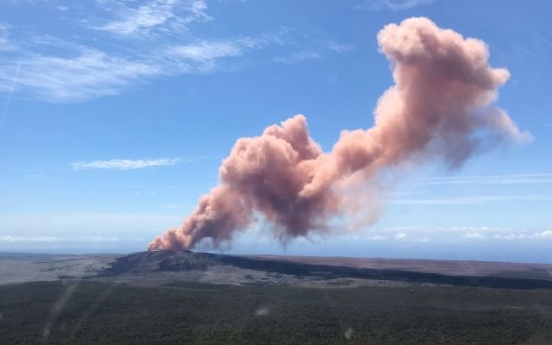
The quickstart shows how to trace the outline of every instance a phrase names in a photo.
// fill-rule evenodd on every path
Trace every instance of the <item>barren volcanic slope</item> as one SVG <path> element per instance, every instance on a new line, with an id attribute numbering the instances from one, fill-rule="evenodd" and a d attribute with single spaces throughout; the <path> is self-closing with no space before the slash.
<path id="1" fill-rule="evenodd" d="M 524 289 L 545 288 L 552 288 L 552 265 L 537 265 L 504 263 L 409 260 L 393 260 L 341 258 L 291 257 L 267 256 L 238 256 L 217 254 L 199 253 L 188 251 L 158 251 L 137 253 L 117 258 L 111 267 L 99 272 L 99 276 L 104 279 L 121 279 L 133 281 L 137 276 L 141 281 L 184 280 L 194 280 L 206 282 L 247 285 L 308 285 L 328 286 L 341 285 L 430 284 Z"/>
<path id="2" fill-rule="evenodd" d="M 117 258 L 122 255 L 63 255 L 41 254 L 5 253 L 0 253 L 0 285 L 37 281 L 47 281 L 58 280 L 65 277 L 80 278 L 94 276 L 100 271 L 107 267 Z"/>
<path id="3" fill-rule="evenodd" d="M 310 287 L 348 287 L 372 285 L 382 286 L 429 285 L 479 286 L 483 287 L 527 289 L 542 288 L 552 288 L 552 265 L 464 261 L 400 260 L 333 257 L 273 256 L 242 256 L 202 253 L 187 251 L 152 251 L 127 255 L 44 255 L 8 254 L 0 255 L 0 284 L 65 279 L 86 279 L 132 283 L 142 285 L 161 285 L 178 281 L 193 281 L 209 283 L 237 285 L 292 285 Z"/>
<path id="4" fill-rule="evenodd" d="M 314 265 L 325 265 L 364 268 L 387 269 L 418 272 L 435 273 L 457 276 L 492 276 L 510 278 L 522 278 L 552 280 L 552 265 L 548 264 L 497 262 L 475 261 L 447 260 L 398 259 L 365 258 L 339 257 L 297 256 L 281 256 L 261 255 L 263 256 L 251 256 L 257 258 L 291 262 L 299 262 Z"/>

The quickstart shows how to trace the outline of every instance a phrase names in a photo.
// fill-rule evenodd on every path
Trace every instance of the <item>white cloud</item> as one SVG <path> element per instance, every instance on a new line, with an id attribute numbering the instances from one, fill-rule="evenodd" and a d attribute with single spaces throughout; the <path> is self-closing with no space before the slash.
<path id="1" fill-rule="evenodd" d="M 524 234 L 508 233 L 504 233 L 506 234 L 495 234 L 492 236 L 494 239 L 501 240 L 517 240 L 529 238 L 531 238 Z"/>
<path id="2" fill-rule="evenodd" d="M 548 230 L 541 232 L 539 235 L 539 237 L 546 239 L 551 239 L 552 241 L 552 230 Z"/>
<path id="3" fill-rule="evenodd" d="M 354 7 L 359 10 L 380 11 L 385 10 L 398 11 L 405 10 L 416 7 L 426 5 L 433 4 L 436 0 L 369 0 L 358 5 Z"/>
<path id="4" fill-rule="evenodd" d="M 116 12 L 116 19 L 100 26 L 92 27 L 98 30 L 107 31 L 118 35 L 129 36 L 148 36 L 153 29 L 160 28 L 167 30 L 167 26 L 171 29 L 182 29 L 185 24 L 196 21 L 204 21 L 212 19 L 204 12 L 207 8 L 206 2 L 203 0 L 183 1 L 179 0 L 153 0 L 135 8 L 130 8 L 121 3 L 117 3 L 120 7 Z M 107 8 L 112 11 L 113 9 L 111 6 Z M 179 9 L 182 14 L 176 13 Z"/>
<path id="5" fill-rule="evenodd" d="M 407 234 L 403 232 L 399 233 L 398 233 L 393 236 L 395 238 L 393 239 L 401 240 L 406 238 L 407 236 Z"/>
<path id="6" fill-rule="evenodd" d="M 146 168 L 150 167 L 165 166 L 170 166 L 178 164 L 182 160 L 179 158 L 165 158 L 161 159 L 139 160 L 120 159 L 91 161 L 87 162 L 83 161 L 76 162 L 71 164 L 72 168 L 76 170 L 108 169 L 117 170 L 129 170 Z"/>
<path id="7" fill-rule="evenodd" d="M 404 240 L 414 242 L 442 242 L 453 243 L 463 241 L 497 241 L 524 241 L 547 240 L 552 240 L 552 230 L 546 230 L 544 231 L 533 229 L 506 227 L 472 226 L 429 227 L 417 226 L 395 226 L 393 227 L 386 227 L 380 230 L 372 231 L 372 237 L 376 233 L 386 234 L 391 234 L 393 239 L 398 240 Z"/>
<path id="8" fill-rule="evenodd" d="M 464 238 L 469 239 L 476 240 L 480 240 L 485 239 L 485 236 L 477 232 L 471 232 L 464 235 L 463 236 Z"/>

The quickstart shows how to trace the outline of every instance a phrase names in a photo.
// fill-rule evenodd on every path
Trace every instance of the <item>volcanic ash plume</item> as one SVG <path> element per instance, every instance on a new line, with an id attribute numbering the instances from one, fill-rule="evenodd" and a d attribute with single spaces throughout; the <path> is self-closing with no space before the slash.
<path id="1" fill-rule="evenodd" d="M 309 135 L 305 116 L 299 115 L 266 129 L 260 137 L 239 139 L 220 168 L 220 184 L 201 198 L 197 207 L 180 228 L 170 229 L 150 243 L 149 250 L 193 248 L 202 239 L 209 239 L 214 246 L 231 239 L 235 231 L 249 229 L 259 214 L 272 227 L 275 237 L 283 241 L 306 235 L 313 231 L 328 232 L 331 218 L 350 212 L 349 205 L 363 205 L 363 200 L 351 200 L 350 187 L 370 185 L 383 171 L 398 170 L 405 166 L 419 165 L 429 160 L 442 160 L 450 168 L 458 168 L 473 154 L 487 150 L 504 143 L 521 142 L 532 139 L 528 133 L 520 131 L 504 111 L 492 105 L 497 97 L 497 89 L 510 78 L 507 69 L 491 68 L 488 63 L 489 52 L 485 43 L 477 39 L 465 38 L 451 30 L 442 30 L 427 18 L 410 18 L 398 25 L 390 23 L 377 34 L 380 48 L 390 61 L 395 84 L 382 95 L 374 112 L 375 126 L 366 130 L 343 131 L 331 152 L 325 154 Z M 377 200 L 379 195 L 363 195 L 364 200 Z"/>

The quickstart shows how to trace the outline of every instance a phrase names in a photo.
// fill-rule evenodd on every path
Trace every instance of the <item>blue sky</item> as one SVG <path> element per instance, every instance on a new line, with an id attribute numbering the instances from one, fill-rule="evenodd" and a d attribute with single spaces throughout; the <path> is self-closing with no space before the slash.
<path id="1" fill-rule="evenodd" d="M 9 0 L 0 2 L 0 250 L 44 252 L 127 252 L 143 250 L 151 239 L 170 226 L 177 226 L 193 209 L 198 198 L 218 182 L 217 168 L 238 137 L 259 135 L 265 127 L 302 112 L 308 119 L 311 135 L 328 151 L 343 129 L 370 128 L 373 124 L 372 112 L 381 94 L 393 83 L 387 59 L 378 51 L 376 35 L 384 25 L 414 16 L 427 16 L 440 26 L 483 40 L 489 45 L 492 67 L 506 67 L 513 76 L 501 90 L 497 104 L 536 139 L 531 143 L 474 157 L 459 171 L 448 172 L 438 164 L 423 167 L 402 178 L 389 195 L 379 221 L 370 228 L 333 236 L 300 239 L 284 247 L 272 240 L 264 224 L 236 238 L 230 253 L 275 253 L 551 262 L 552 228 L 552 99 L 548 94 L 552 65 L 552 28 L 549 24 L 550 1 L 400 0 L 303 1 L 229 0 L 99 0 L 82 2 L 47 0 Z"/>

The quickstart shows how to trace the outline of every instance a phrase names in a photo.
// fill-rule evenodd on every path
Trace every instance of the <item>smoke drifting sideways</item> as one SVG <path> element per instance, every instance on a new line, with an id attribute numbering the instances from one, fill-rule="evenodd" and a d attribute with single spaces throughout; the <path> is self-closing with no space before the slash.
<path id="1" fill-rule="evenodd" d="M 442 161 L 449 169 L 457 169 L 472 156 L 500 145 L 531 141 L 531 134 L 520 131 L 505 111 L 493 105 L 498 96 L 497 89 L 509 79 L 509 72 L 502 68 L 491 68 L 488 61 L 489 53 L 486 44 L 478 39 L 464 38 L 454 31 L 441 29 L 426 17 L 405 19 L 400 25 L 389 24 L 380 31 L 377 37 L 380 49 L 390 62 L 395 84 L 381 96 L 374 112 L 375 126 L 365 130 L 342 131 L 331 152 L 323 152 L 321 148 L 309 135 L 305 116 L 297 115 L 278 125 L 268 126 L 260 137 L 239 139 L 220 168 L 220 184 L 200 198 L 198 206 L 179 228 L 168 230 L 149 244 L 148 250 L 179 250 L 192 248 L 204 240 L 215 248 L 230 241 L 235 232 L 250 229 L 259 214 L 273 231 L 275 238 L 283 242 L 312 233 L 326 233 L 331 231 L 331 218 L 352 212 L 364 212 L 381 198 L 376 188 L 366 193 L 349 193 L 375 182 L 382 172 L 407 170 L 427 162 Z M 376 221 L 374 217 L 368 217 L 368 222 Z"/>

